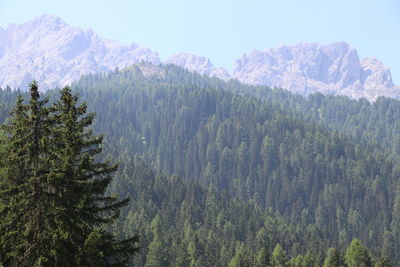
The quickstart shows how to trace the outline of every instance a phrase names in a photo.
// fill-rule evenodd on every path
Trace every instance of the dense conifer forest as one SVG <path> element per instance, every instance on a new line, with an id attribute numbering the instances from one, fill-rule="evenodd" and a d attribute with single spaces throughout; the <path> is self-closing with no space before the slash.
<path id="1" fill-rule="evenodd" d="M 139 251 L 128 264 L 136 266 L 396 266 L 400 263 L 400 167 L 399 163 L 400 143 L 400 101 L 380 97 L 374 104 L 363 99 L 353 100 L 345 97 L 317 94 L 304 97 L 282 90 L 243 85 L 235 81 L 226 82 L 192 73 L 175 66 L 156 66 L 142 64 L 104 74 L 84 76 L 72 86 L 72 92 L 78 94 L 80 103 L 86 100 L 89 111 L 97 113 L 92 126 L 96 134 L 104 134 L 103 153 L 96 156 L 99 161 L 109 160 L 120 163 L 110 181 L 106 194 L 130 201 L 111 226 L 103 226 L 119 241 L 139 236 Z M 3 89 L 0 93 L 0 121 L 10 126 L 9 113 L 14 107 L 20 93 L 28 101 L 28 93 Z M 46 93 L 50 100 L 44 107 L 51 109 L 53 102 L 57 103 L 59 93 L 55 90 Z M 2 155 L 1 176 L 6 173 L 8 161 Z M 1 198 L 2 210 L 8 204 Z M 3 146 L 2 151 L 10 151 Z"/>

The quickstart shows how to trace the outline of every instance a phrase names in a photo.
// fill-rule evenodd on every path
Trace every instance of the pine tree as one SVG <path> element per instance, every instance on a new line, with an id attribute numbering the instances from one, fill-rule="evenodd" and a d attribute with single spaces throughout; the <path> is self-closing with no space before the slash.
<path id="1" fill-rule="evenodd" d="M 267 267 L 269 262 L 269 256 L 268 251 L 266 247 L 262 247 L 258 253 L 256 257 L 256 267 Z"/>
<path id="2" fill-rule="evenodd" d="M 21 232 L 17 229 L 21 229 L 22 223 L 19 219 L 22 214 L 21 210 L 22 206 L 18 198 L 20 187 L 24 181 L 24 173 L 26 169 L 24 155 L 28 154 L 24 145 L 25 139 L 25 129 L 27 121 L 26 105 L 23 105 L 23 98 L 18 95 L 16 106 L 11 114 L 12 116 L 8 124 L 2 126 L 0 158 L 2 159 L 0 162 L 0 218 L 0 263 L 11 263 L 13 258 L 17 258 L 20 251 L 17 246 L 21 240 L 20 236 Z M 15 244 L 16 248 L 6 245 L 11 243 Z"/>
<path id="3" fill-rule="evenodd" d="M 128 203 L 128 198 L 118 202 L 115 197 L 103 196 L 111 180 L 111 175 L 116 169 L 118 165 L 111 165 L 108 161 L 102 162 L 96 161 L 96 155 L 100 154 L 102 150 L 101 145 L 103 138 L 95 135 L 88 127 L 92 124 L 94 117 L 93 113 L 86 114 L 87 105 L 85 103 L 78 105 L 78 97 L 72 94 L 70 87 L 65 87 L 61 92 L 60 100 L 53 105 L 52 109 L 56 123 L 56 129 L 53 133 L 56 153 L 53 167 L 60 176 L 57 191 L 60 195 L 61 202 L 57 205 L 64 206 L 57 215 L 59 219 L 57 223 L 59 232 L 66 233 L 64 241 L 64 248 L 76 249 L 76 263 L 80 265 L 88 265 L 105 266 L 110 264 L 117 265 L 126 265 L 129 256 L 136 251 L 137 236 L 123 241 L 117 241 L 111 234 L 104 230 L 104 226 L 108 225 L 118 218 L 120 209 Z M 66 249 L 64 256 L 68 256 L 69 249 Z"/>
<path id="4" fill-rule="evenodd" d="M 324 262 L 324 263 L 323 267 L 338 267 L 345 266 L 344 260 L 338 249 L 334 248 L 329 248 L 327 256 Z"/>
<path id="5" fill-rule="evenodd" d="M 374 265 L 373 264 L 368 251 L 366 247 L 364 247 L 358 239 L 353 239 L 351 243 L 346 252 L 345 258 L 346 264 L 350 267 L 371 267 Z"/>
<path id="6" fill-rule="evenodd" d="M 400 186 L 398 186 L 395 197 L 392 214 L 392 220 L 391 225 L 393 241 L 394 245 L 392 249 L 394 251 L 399 251 L 400 249 Z M 397 258 L 399 258 L 397 254 Z"/>
<path id="7" fill-rule="evenodd" d="M 6 156 L 3 160 L 3 168 L 4 174 L 0 196 L 1 201 L 6 203 L 1 215 L 4 219 L 1 230 L 4 234 L 1 240 L 1 254 L 2 261 L 10 265 L 26 266 L 51 264 L 51 249 L 50 245 L 51 235 L 49 229 L 52 225 L 52 217 L 47 209 L 52 208 L 49 204 L 49 191 L 51 187 L 49 181 L 51 180 L 46 152 L 49 142 L 48 135 L 51 123 L 48 119 L 47 99 L 41 100 L 37 84 L 34 80 L 30 85 L 30 100 L 28 104 L 23 104 L 23 98 L 19 97 L 9 123 L 3 127 L 7 140 Z M 9 244 L 14 244 L 11 249 Z"/>
<path id="8" fill-rule="evenodd" d="M 168 250 L 166 242 L 163 240 L 161 232 L 161 219 L 158 215 L 152 222 L 151 224 L 153 235 L 153 239 L 149 246 L 148 251 L 146 258 L 146 262 L 145 267 L 168 266 Z"/>
<path id="9" fill-rule="evenodd" d="M 229 264 L 229 267 L 243 267 L 254 266 L 254 262 L 252 258 L 251 259 L 251 255 L 250 251 L 246 251 L 243 244 L 239 244 L 237 248 L 234 256 L 231 260 Z"/>
<path id="10" fill-rule="evenodd" d="M 271 257 L 271 262 L 270 267 L 287 267 L 288 265 L 288 259 L 286 255 L 286 253 L 283 249 L 280 244 L 277 244 L 275 247 Z"/>
<path id="11" fill-rule="evenodd" d="M 98 161 L 96 156 L 101 152 L 102 137 L 94 136 L 92 131 L 87 128 L 93 122 L 94 114 L 86 115 L 86 104 L 78 105 L 78 97 L 73 95 L 67 86 L 61 92 L 61 98 L 51 107 L 47 106 L 48 99 L 41 100 L 37 84 L 34 80 L 30 85 L 30 102 L 24 105 L 22 97 L 18 99 L 10 120 L 3 128 L 6 136 L 2 151 L 6 157 L 2 157 L 0 165 L 0 214 L 2 218 L 0 225 L 1 234 L 0 241 L 0 262 L 7 266 L 123 266 L 128 263 L 128 259 L 136 250 L 137 236 L 119 242 L 104 228 L 118 217 L 120 208 L 127 204 L 128 198 L 118 202 L 115 197 L 103 196 L 111 179 L 111 174 L 118 166 Z"/>

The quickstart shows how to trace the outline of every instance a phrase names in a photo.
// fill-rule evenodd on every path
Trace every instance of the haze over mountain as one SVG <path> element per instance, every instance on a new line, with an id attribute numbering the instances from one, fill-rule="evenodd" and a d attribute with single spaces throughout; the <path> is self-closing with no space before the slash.
<path id="1" fill-rule="evenodd" d="M 326 45 L 322 45 L 317 43 L 301 43 L 294 46 L 281 46 L 276 48 L 268 49 L 263 52 L 255 50 L 248 55 L 243 55 L 241 59 L 237 60 L 233 72 L 233 77 L 244 83 L 256 85 L 267 85 L 271 87 L 279 87 L 303 94 L 307 94 L 315 92 L 321 92 L 333 94 L 347 95 L 354 98 L 365 97 L 369 99 L 373 99 L 377 96 L 382 95 L 393 97 L 398 97 L 400 87 L 394 87 L 392 80 L 390 69 L 381 62 L 375 58 L 367 58 L 360 60 L 355 48 L 343 42 Z"/>
<path id="2" fill-rule="evenodd" d="M 25 88 L 32 79 L 36 79 L 44 90 L 56 86 L 63 86 L 77 80 L 85 74 L 112 70 L 117 67 L 122 68 L 143 61 L 155 64 L 161 63 L 158 54 L 145 47 L 136 44 L 122 45 L 115 41 L 104 39 L 95 34 L 92 30 L 69 26 L 59 18 L 49 15 L 44 15 L 21 25 L 10 25 L 6 30 L 0 29 L 0 87 L 9 86 L 13 88 L 18 87 Z"/>
<path id="3" fill-rule="evenodd" d="M 282 46 L 262 51 L 255 50 L 248 55 L 244 54 L 240 59 L 236 60 L 232 75 L 225 71 L 223 75 L 219 75 L 220 68 L 215 68 L 208 59 L 184 53 L 175 55 L 167 61 L 185 68 L 189 70 L 224 79 L 234 78 L 245 84 L 262 85 L 282 88 L 305 95 L 317 92 L 345 95 L 355 98 L 364 97 L 373 101 L 377 96 L 399 97 L 400 87 L 393 85 L 390 69 L 376 58 L 367 58 L 360 60 L 356 50 L 347 43 L 340 42 L 327 45 L 323 45 L 316 43 L 302 43 L 292 46 Z"/>
<path id="4" fill-rule="evenodd" d="M 247 84 L 278 87 L 303 94 L 318 92 L 346 95 L 356 98 L 365 97 L 372 100 L 381 95 L 399 98 L 400 87 L 393 84 L 390 69 L 377 59 L 373 58 L 367 58 L 360 60 L 356 50 L 347 43 L 342 42 L 326 45 L 315 43 L 302 43 L 292 46 L 282 46 L 265 50 L 264 52 L 255 50 L 249 54 L 245 54 L 236 61 L 233 71 L 229 73 L 226 69 L 215 67 L 208 58 L 187 53 L 178 53 L 166 60 L 163 64 L 174 64 L 202 74 L 227 80 L 233 78 Z M 23 90 L 32 79 L 37 79 L 43 89 L 65 85 L 77 80 L 81 75 L 112 70 L 116 68 L 122 68 L 140 62 L 148 62 L 156 65 L 161 63 L 158 53 L 137 44 L 124 45 L 112 40 L 104 39 L 95 34 L 92 30 L 69 26 L 59 18 L 49 15 L 44 15 L 21 25 L 11 25 L 6 29 L 0 28 L 0 87 L 21 87 Z"/>

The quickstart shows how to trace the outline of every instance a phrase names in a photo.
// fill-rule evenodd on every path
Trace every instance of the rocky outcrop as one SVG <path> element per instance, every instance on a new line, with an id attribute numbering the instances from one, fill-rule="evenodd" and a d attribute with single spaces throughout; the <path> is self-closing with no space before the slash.
<path id="1" fill-rule="evenodd" d="M 205 75 L 212 77 L 216 77 L 224 80 L 228 80 L 231 76 L 227 70 L 223 68 L 216 68 L 211 62 L 209 58 L 194 55 L 190 53 L 178 53 L 173 55 L 163 63 L 168 64 L 173 64 L 181 67 L 193 72 L 194 71 L 200 74 Z"/>

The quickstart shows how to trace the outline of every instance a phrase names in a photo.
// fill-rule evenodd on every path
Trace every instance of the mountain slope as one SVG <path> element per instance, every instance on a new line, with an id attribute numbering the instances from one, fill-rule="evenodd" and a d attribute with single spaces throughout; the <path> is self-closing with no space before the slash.
<path id="1" fill-rule="evenodd" d="M 292 223 L 301 221 L 310 227 L 316 227 L 327 244 L 343 247 L 354 237 L 359 237 L 377 254 L 382 253 L 380 245 L 391 240 L 391 235 L 385 235 L 385 231 L 398 231 L 392 219 L 399 172 L 397 159 L 384 152 L 378 147 L 323 128 L 311 122 L 304 121 L 296 110 L 282 108 L 284 102 L 266 103 L 256 98 L 232 93 L 233 87 L 242 85 L 233 82 L 227 83 L 201 76 L 172 66 L 162 67 L 163 75 L 158 75 L 151 79 L 143 74 L 141 66 L 134 66 L 129 69 L 102 76 L 93 75 L 82 78 L 74 87 L 84 99 L 90 100 L 92 109 L 98 113 L 97 130 L 108 133 L 107 141 L 115 155 L 137 153 L 141 155 L 156 168 L 168 174 L 174 174 L 195 180 L 205 186 L 213 185 L 218 189 L 238 198 L 243 201 L 252 201 L 261 207 L 276 210 Z M 397 247 L 400 241 L 394 241 Z"/>
<path id="2" fill-rule="evenodd" d="M 218 190 L 225 196 L 241 203 L 249 203 L 261 211 L 272 210 L 302 233 L 306 232 L 307 237 L 293 237 L 299 244 L 290 242 L 291 255 L 308 250 L 317 251 L 333 246 L 344 249 L 353 237 L 359 237 L 371 250 L 375 256 L 386 255 L 398 261 L 396 253 L 400 247 L 398 216 L 400 212 L 400 196 L 396 191 L 400 171 L 397 157 L 387 153 L 374 143 L 375 137 L 391 132 L 387 139 L 399 137 L 398 126 L 391 127 L 390 115 L 399 113 L 399 101 L 381 99 L 372 104 L 364 99 L 357 101 L 342 97 L 312 95 L 308 99 L 279 90 L 272 90 L 266 87 L 246 86 L 234 81 L 225 82 L 196 74 L 174 66 L 156 66 L 143 64 L 102 75 L 88 75 L 72 86 L 97 114 L 95 130 L 106 134 L 105 147 L 112 159 L 123 159 L 139 154 L 156 169 L 169 174 L 176 174 L 188 181 Z M 161 208 L 164 218 L 178 218 L 177 212 L 186 212 L 189 203 L 198 212 L 196 203 L 202 203 L 204 197 L 194 192 L 188 203 L 177 204 L 175 196 L 186 195 L 173 186 L 177 190 L 167 194 L 172 196 L 167 205 L 176 205 L 172 211 Z M 228 230 L 234 228 L 234 239 L 250 243 L 257 236 L 263 236 L 259 224 L 251 226 L 248 230 L 258 235 L 243 233 L 241 223 L 248 223 L 246 215 L 242 215 L 237 223 L 227 224 Z M 136 226 L 144 220 L 148 221 L 155 212 L 154 203 L 148 202 L 145 208 L 138 210 L 134 216 L 145 217 L 135 225 L 136 217 L 127 220 Z M 119 176 L 123 178 L 117 191 L 125 196 L 131 194 L 121 189 L 134 190 L 127 185 L 137 177 L 123 171 Z M 162 183 L 157 186 L 154 202 L 162 201 L 164 190 L 168 188 Z M 199 216 L 187 215 L 196 227 L 206 228 Z M 7 102 L 16 93 L 4 90 L 0 96 Z M 315 123 L 319 118 L 333 129 L 344 128 L 341 133 Z M 365 124 L 377 125 L 380 120 L 379 128 L 386 131 L 372 132 L 369 126 L 364 129 Z M 247 95 L 243 92 L 263 92 L 262 100 Z M 347 133 L 365 131 L 363 138 L 351 138 Z M 214 227 L 221 229 L 221 217 L 212 216 Z M 151 192 L 143 189 L 143 204 Z M 261 221 L 257 214 L 253 216 L 256 221 Z M 311 244 L 305 244 L 303 240 L 312 240 Z M 292 237 L 292 232 L 285 232 L 287 236 Z M 230 209 L 226 207 L 215 210 Z"/>

